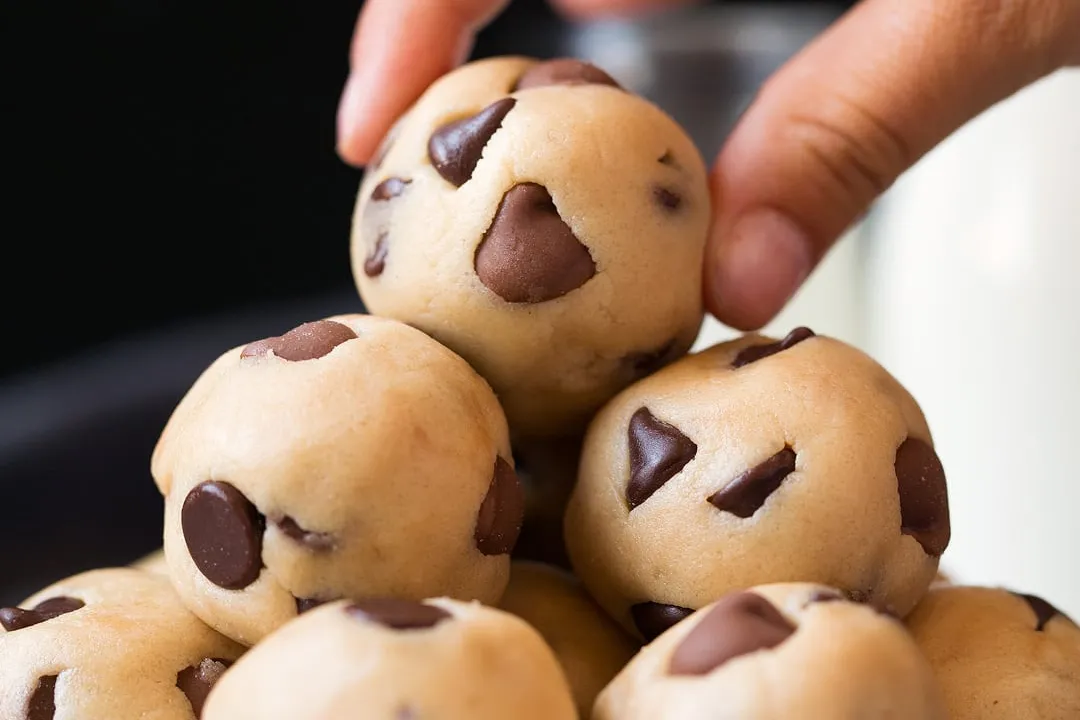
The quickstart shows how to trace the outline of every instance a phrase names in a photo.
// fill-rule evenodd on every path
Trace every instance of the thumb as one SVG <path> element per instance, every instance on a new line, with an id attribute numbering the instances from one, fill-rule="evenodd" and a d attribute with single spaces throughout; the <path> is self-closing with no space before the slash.
<path id="1" fill-rule="evenodd" d="M 1080 3 L 1075 0 L 1016 0 L 1007 3 L 978 0 L 864 0 L 770 79 L 737 125 L 720 154 L 712 178 L 716 217 L 707 249 L 705 287 L 707 307 L 720 321 L 742 330 L 759 328 L 778 313 L 835 241 L 899 175 L 952 132 L 991 105 L 1066 64 L 1080 62 Z"/>

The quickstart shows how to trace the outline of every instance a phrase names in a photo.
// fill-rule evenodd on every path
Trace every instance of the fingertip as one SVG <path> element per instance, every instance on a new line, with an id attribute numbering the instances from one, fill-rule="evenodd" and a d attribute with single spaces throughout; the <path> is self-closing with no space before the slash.
<path id="1" fill-rule="evenodd" d="M 377 141 L 373 141 L 363 125 L 363 102 L 362 87 L 355 76 L 350 76 L 343 90 L 337 112 L 337 141 L 336 151 L 340 158 L 349 165 L 362 166 L 370 159 Z"/>

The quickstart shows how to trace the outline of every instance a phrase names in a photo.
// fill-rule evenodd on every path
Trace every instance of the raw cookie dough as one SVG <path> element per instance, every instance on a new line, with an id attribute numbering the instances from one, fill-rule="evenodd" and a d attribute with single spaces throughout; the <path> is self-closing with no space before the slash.
<path id="1" fill-rule="evenodd" d="M 799 328 L 779 342 L 753 333 L 689 356 L 619 394 L 596 416 L 587 434 L 578 481 L 566 512 L 565 532 L 572 565 L 593 596 L 623 625 L 650 639 L 674 621 L 733 590 L 771 582 L 816 582 L 838 587 L 902 616 L 911 610 L 930 585 L 950 536 L 945 476 L 921 410 L 910 394 L 875 361 L 851 346 Z"/>
<path id="2" fill-rule="evenodd" d="M 567 570 L 570 566 L 565 548 L 563 522 L 566 506 L 575 481 L 581 452 L 582 435 L 575 436 L 521 439 L 513 443 L 515 468 L 524 488 L 525 498 L 525 516 L 521 534 L 512 557 L 554 564 Z"/>
<path id="3" fill-rule="evenodd" d="M 219 682 L 208 701 L 203 720 L 478 720 L 573 720 L 576 716 L 569 688 L 555 657 L 536 631 L 510 614 L 475 603 L 437 599 L 425 601 L 370 600 L 356 604 L 342 601 L 322 606 L 280 628 L 252 650 Z"/>
<path id="4" fill-rule="evenodd" d="M 951 720 L 1074 720 L 1080 717 L 1080 627 L 1043 599 L 989 587 L 951 586 L 932 589 L 906 621 L 942 685 Z"/>
<path id="5" fill-rule="evenodd" d="M 704 162 L 685 130 L 653 104 L 622 89 L 602 72 L 574 60 L 542 63 L 526 58 L 506 57 L 471 62 L 436 81 L 402 119 L 360 187 L 353 226 L 351 266 L 360 294 L 371 313 L 397 318 L 424 330 L 458 352 L 489 380 L 504 405 L 514 436 L 579 433 L 594 410 L 621 388 L 686 353 L 695 340 L 703 317 L 700 277 L 711 205 Z"/>
<path id="6" fill-rule="evenodd" d="M 623 668 L 640 646 L 606 615 L 585 592 L 576 578 L 561 569 L 545 564 L 526 561 L 514 561 L 511 567 L 510 581 L 499 607 L 520 617 L 539 631 L 558 658 L 568 679 L 580 716 L 587 718 L 598 693 Z"/>
<path id="7" fill-rule="evenodd" d="M 150 572 L 168 575 L 168 570 L 163 550 L 157 550 L 137 560 L 131 564 L 131 567 Z"/>
<path id="8" fill-rule="evenodd" d="M 946 716 L 940 690 L 927 663 L 900 622 L 866 605 L 846 601 L 840 592 L 827 587 L 802 584 L 770 584 L 730 594 L 679 623 L 642 650 L 599 696 L 591 720 L 888 720 L 945 720 Z"/>
<path id="9" fill-rule="evenodd" d="M 184 601 L 206 622 L 228 636 L 249 645 L 311 606 L 330 599 L 388 596 L 418 599 L 436 594 L 497 604 L 507 582 L 511 552 L 521 525 L 524 498 L 513 468 L 505 418 L 490 387 L 460 358 L 419 331 L 389 319 L 350 314 L 306 324 L 285 334 L 225 352 L 195 383 L 166 426 L 152 459 L 152 472 L 166 500 L 164 546 L 171 577 Z"/>
<path id="10" fill-rule="evenodd" d="M 128 718 L 152 718 L 156 720 L 196 720 L 212 684 L 245 649 L 215 632 L 187 610 L 164 576 L 130 568 L 112 568 L 90 571 L 67 578 L 31 596 L 17 608 L 0 608 L 0 718 L 7 720 L 124 720 Z"/>

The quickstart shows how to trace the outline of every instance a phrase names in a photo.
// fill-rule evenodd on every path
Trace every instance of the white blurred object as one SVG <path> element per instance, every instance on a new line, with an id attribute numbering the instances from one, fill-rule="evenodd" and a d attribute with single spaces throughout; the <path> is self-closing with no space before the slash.
<path id="1" fill-rule="evenodd" d="M 1080 437 L 1080 70 L 1061 71 L 978 117 L 922 161 L 889 192 L 870 221 L 871 243 L 864 280 L 867 286 L 864 346 L 913 392 L 926 413 L 949 479 L 953 537 L 943 562 L 958 581 L 1002 585 L 1042 596 L 1073 617 L 1080 617 L 1080 476 L 1074 444 Z"/>

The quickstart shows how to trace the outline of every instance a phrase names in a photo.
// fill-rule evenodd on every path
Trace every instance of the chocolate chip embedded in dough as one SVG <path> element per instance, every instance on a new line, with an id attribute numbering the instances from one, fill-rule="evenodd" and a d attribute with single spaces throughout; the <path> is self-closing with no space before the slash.
<path id="1" fill-rule="evenodd" d="M 718 601 L 682 640 L 670 658 L 669 673 L 673 675 L 705 675 L 731 660 L 757 651 L 774 648 L 783 642 L 795 632 L 795 628 L 766 598 L 751 592 L 737 592 Z"/>
<path id="2" fill-rule="evenodd" d="M 286 515 L 274 520 L 274 523 L 282 533 L 297 543 L 302 545 L 311 550 L 318 552 L 325 552 L 333 549 L 335 545 L 335 537 L 329 533 L 310 531 L 303 528 L 291 517 Z"/>
<path id="3" fill-rule="evenodd" d="M 41 676 L 27 703 L 26 720 L 53 720 L 56 712 L 55 701 L 55 689 L 58 675 Z"/>
<path id="4" fill-rule="evenodd" d="M 371 200 L 377 202 L 382 202 L 390 200 L 403 194 L 411 182 L 410 180 L 396 177 L 390 177 L 378 184 L 373 190 L 371 194 Z"/>
<path id="5" fill-rule="evenodd" d="M 364 259 L 363 268 L 365 275 L 373 278 L 381 275 L 384 270 L 388 253 L 388 233 L 380 232 L 371 253 Z"/>
<path id="6" fill-rule="evenodd" d="M 665 151 L 665 153 L 659 158 L 658 162 L 664 165 L 671 167 L 679 167 L 679 165 L 671 151 Z"/>
<path id="7" fill-rule="evenodd" d="M 176 687 L 180 689 L 188 699 L 196 718 L 201 717 L 203 707 L 210 692 L 223 673 L 233 664 L 231 660 L 216 658 L 205 658 L 197 665 L 187 667 L 178 673 L 176 679 Z"/>
<path id="8" fill-rule="evenodd" d="M 1055 617 L 1061 617 L 1069 622 L 1073 622 L 1070 618 L 1048 602 L 1040 597 L 1028 594 L 1016 593 L 1011 593 L 1025 601 L 1034 613 L 1036 620 L 1035 631 L 1043 631 L 1047 623 Z"/>
<path id="9" fill-rule="evenodd" d="M 248 586 L 258 578 L 262 567 L 261 551 L 265 520 L 251 502 L 235 487 L 225 482 L 206 481 L 191 490 L 185 499 L 181 511 L 181 525 L 184 538 L 192 560 L 201 574 L 214 584 L 225 589 L 238 590 Z"/>
<path id="10" fill-rule="evenodd" d="M 356 618 L 382 625 L 388 628 L 398 630 L 407 630 L 428 629 L 452 617 L 450 613 L 439 607 L 419 602 L 396 599 L 372 599 L 352 603 L 346 607 L 346 612 Z"/>
<path id="11" fill-rule="evenodd" d="M 485 286 L 505 301 L 512 303 L 540 303 L 558 298 L 582 286 L 596 274 L 596 266 L 587 248 L 581 243 L 561 217 L 548 190 L 535 182 L 515 185 L 505 194 L 491 224 L 476 251 L 474 262 L 477 275 Z"/>
<path id="12" fill-rule="evenodd" d="M 630 609 L 631 616 L 635 626 L 645 640 L 650 642 L 658 637 L 667 630 L 693 613 L 692 609 L 675 605 L 650 602 L 644 602 L 633 605 Z"/>
<path id="13" fill-rule="evenodd" d="M 242 358 L 261 356 L 272 352 L 281 359 L 298 362 L 320 358 L 328 354 L 337 346 L 358 336 L 351 328 L 339 322 L 328 320 L 320 320 L 300 325 L 281 336 L 273 337 L 251 343 L 244 348 L 241 354 Z"/>
<path id="14" fill-rule="evenodd" d="M 739 368 L 790 348 L 799 343 L 816 336 L 813 331 L 805 327 L 800 327 L 791 331 L 785 338 L 780 341 L 767 344 L 746 347 L 738 353 L 731 365 L 735 368 Z"/>
<path id="15" fill-rule="evenodd" d="M 676 191 L 666 187 L 656 185 L 653 189 L 653 196 L 656 202 L 665 210 L 673 212 L 678 210 L 682 203 L 682 196 Z"/>
<path id="16" fill-rule="evenodd" d="M 492 480 L 487 493 L 479 508 L 474 535 L 477 547 L 483 555 L 498 555 L 510 553 L 513 549 L 520 534 L 524 515 L 524 491 L 514 469 L 500 457 L 496 457 Z"/>
<path id="17" fill-rule="evenodd" d="M 428 148 L 429 159 L 439 175 L 458 188 L 470 179 L 481 157 L 485 146 L 501 126 L 502 122 L 518 101 L 513 98 L 502 98 L 475 115 L 449 123 L 437 129 L 429 139 Z"/>
<path id="18" fill-rule="evenodd" d="M 741 518 L 751 517 L 780 486 L 786 477 L 796 469 L 796 454 L 789 446 L 785 448 L 760 464 L 743 473 L 708 498 L 709 502 L 720 510 L 731 513 Z"/>
<path id="19" fill-rule="evenodd" d="M 658 419 L 645 406 L 633 413 L 628 427 L 630 476 L 626 490 L 627 507 L 632 510 L 644 502 L 661 487 L 684 468 L 696 455 L 697 445 L 676 427 Z"/>
<path id="20" fill-rule="evenodd" d="M 72 597 L 60 596 L 47 599 L 39 603 L 33 609 L 24 609 L 16 607 L 10 607 L 0 608 L 0 624 L 6 631 L 11 632 L 38 624 L 52 619 L 61 615 L 69 613 L 84 607 L 84 601 Z"/>
<path id="21" fill-rule="evenodd" d="M 951 535 L 951 530 L 945 472 L 937 454 L 928 442 L 915 438 L 908 438 L 898 447 L 894 466 L 897 479 L 901 514 L 901 532 L 916 539 L 927 554 L 936 557 L 941 555 L 948 546 Z"/>
<path id="22" fill-rule="evenodd" d="M 538 63 L 529 68 L 519 79 L 513 88 L 512 92 L 545 86 L 560 85 L 573 85 L 596 84 L 621 88 L 618 82 L 601 69 L 591 64 L 572 58 L 559 58 Z"/>

